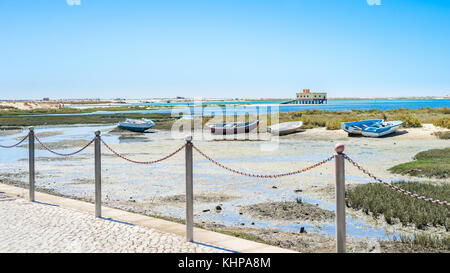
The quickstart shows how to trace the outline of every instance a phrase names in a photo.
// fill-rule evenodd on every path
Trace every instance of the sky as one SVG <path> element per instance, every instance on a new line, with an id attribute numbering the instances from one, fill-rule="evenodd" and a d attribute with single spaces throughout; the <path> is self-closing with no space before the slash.
<path id="1" fill-rule="evenodd" d="M 210 98 L 293 98 L 299 90 L 306 88 L 316 91 L 327 92 L 329 97 L 389 97 L 412 96 L 443 96 L 450 93 L 450 0 L 211 0 L 207 1 L 173 0 L 0 0 L 0 99 L 16 99 L 119 98 L 201 97 Z"/>

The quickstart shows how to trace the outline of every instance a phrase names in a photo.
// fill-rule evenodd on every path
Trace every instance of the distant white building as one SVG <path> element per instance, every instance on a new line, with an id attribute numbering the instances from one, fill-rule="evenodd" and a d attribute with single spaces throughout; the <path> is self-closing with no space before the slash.
<path id="1" fill-rule="evenodd" d="M 298 104 L 322 104 L 327 103 L 327 93 L 323 92 L 310 92 L 310 89 L 302 89 L 304 90 L 300 93 L 296 93 L 296 98 L 293 102 L 293 103 Z"/>

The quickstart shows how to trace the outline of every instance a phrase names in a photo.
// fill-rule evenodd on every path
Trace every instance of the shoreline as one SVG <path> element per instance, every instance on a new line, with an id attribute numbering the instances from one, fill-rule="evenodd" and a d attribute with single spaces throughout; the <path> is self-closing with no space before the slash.
<path id="1" fill-rule="evenodd" d="M 51 101 L 33 100 L 21 100 L 17 101 L 11 100 L 0 100 L 0 111 L 16 110 L 25 111 L 45 110 L 76 109 L 82 110 L 92 108 L 105 109 L 109 108 L 144 107 L 158 107 L 162 108 L 179 106 L 183 107 L 195 105 L 196 100 L 188 99 L 161 99 L 157 100 L 133 99 L 120 101 L 108 100 L 98 101 L 100 100 L 75 101 L 55 100 Z M 275 102 L 287 102 L 294 98 L 288 98 L 284 99 L 280 98 L 275 99 L 204 99 L 200 102 L 203 106 L 207 105 L 212 106 L 227 105 L 256 106 L 260 107 L 265 106 L 288 106 L 291 104 L 272 103 Z M 399 97 L 377 98 L 328 98 L 327 101 L 386 101 L 435 100 L 439 101 L 444 100 L 450 100 L 450 96 L 435 97 Z M 327 104 L 318 104 L 314 107 L 319 107 Z M 309 106 L 309 104 L 298 104 L 300 105 Z"/>
<path id="2" fill-rule="evenodd" d="M 308 109 L 300 110 L 293 108 L 296 111 L 281 111 L 274 116 L 266 113 L 240 112 L 237 113 L 241 119 L 245 113 L 244 118 L 250 120 L 260 120 L 259 130 L 265 129 L 264 124 L 270 125 L 274 118 L 280 122 L 295 121 L 303 121 L 303 128 L 307 129 L 325 127 L 330 130 L 341 129 L 340 123 L 349 121 L 371 119 L 400 120 L 404 122 L 403 127 L 418 127 L 422 124 L 432 123 L 439 126 L 445 126 L 448 122 L 450 114 L 450 108 L 445 107 L 437 108 L 424 108 L 414 109 L 376 110 L 347 110 L 335 111 L 323 109 L 307 110 Z M 170 129 L 175 122 L 181 120 L 184 122 L 200 122 L 203 124 L 217 120 L 221 123 L 224 117 L 218 115 L 214 117 L 206 112 L 201 116 L 183 120 L 183 116 L 189 114 L 178 113 L 173 117 L 170 109 L 148 110 L 143 109 L 139 110 L 130 110 L 130 108 L 118 108 L 111 111 L 93 111 L 98 109 L 82 110 L 74 113 L 66 110 L 58 110 L 55 112 L 32 112 L 0 111 L 0 129 L 18 129 L 31 126 L 78 124 L 116 124 L 121 120 L 128 118 L 138 119 L 139 118 L 146 118 L 153 119 L 155 123 L 154 129 Z M 231 119 L 233 113 L 228 113 L 227 119 Z M 258 106 L 250 108 L 253 109 L 258 109 Z M 296 105 L 287 106 L 288 109 Z"/>

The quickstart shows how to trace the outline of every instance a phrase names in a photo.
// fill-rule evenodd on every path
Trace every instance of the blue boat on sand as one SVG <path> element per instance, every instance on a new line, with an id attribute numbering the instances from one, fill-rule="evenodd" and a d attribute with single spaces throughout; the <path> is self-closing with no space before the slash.
<path id="1" fill-rule="evenodd" d="M 378 137 L 390 134 L 396 132 L 403 123 L 402 121 L 390 121 L 386 122 L 381 119 L 377 120 L 369 120 L 350 122 L 342 122 L 341 125 L 342 129 L 350 134 L 360 134 L 364 136 L 373 137 Z"/>
<path id="2" fill-rule="evenodd" d="M 154 121 L 149 119 L 143 119 L 127 119 L 123 122 L 119 122 L 118 125 L 119 129 L 127 130 L 135 132 L 143 132 L 150 128 L 154 126 Z"/>

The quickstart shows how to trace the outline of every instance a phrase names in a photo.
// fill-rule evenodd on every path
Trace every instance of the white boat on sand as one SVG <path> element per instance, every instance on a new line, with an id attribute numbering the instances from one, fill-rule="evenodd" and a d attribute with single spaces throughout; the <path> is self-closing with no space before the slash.
<path id="1" fill-rule="evenodd" d="M 291 122 L 286 122 L 273 125 L 268 127 L 268 131 L 274 135 L 284 135 L 292 133 L 298 130 L 304 124 L 300 121 L 293 121 Z"/>
<path id="2" fill-rule="evenodd" d="M 254 129 L 258 126 L 259 122 L 258 120 L 253 120 L 255 121 L 245 122 L 233 122 L 225 123 L 209 124 L 205 125 L 210 128 L 212 134 L 226 135 L 228 134 L 247 133 Z"/>
<path id="3" fill-rule="evenodd" d="M 342 129 L 350 134 L 360 134 L 364 136 L 373 137 L 378 137 L 390 134 L 396 132 L 403 123 L 402 121 L 390 121 L 386 122 L 381 119 L 379 120 L 369 120 L 350 122 L 342 122 L 341 125 Z"/>
<path id="4" fill-rule="evenodd" d="M 126 119 L 126 121 L 118 123 L 118 127 L 121 129 L 127 130 L 135 132 L 143 132 L 148 129 L 154 126 L 154 121 L 149 119 L 143 119 Z"/>

